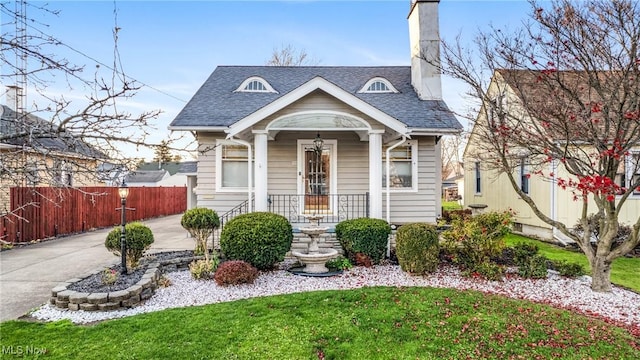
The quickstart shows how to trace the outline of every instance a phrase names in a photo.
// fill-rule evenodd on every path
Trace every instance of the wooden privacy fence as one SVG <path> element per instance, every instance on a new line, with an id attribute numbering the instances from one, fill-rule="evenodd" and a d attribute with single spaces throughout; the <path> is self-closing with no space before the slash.
<path id="1" fill-rule="evenodd" d="M 39 187 L 15 187 L 10 189 L 10 206 L 13 213 L 0 217 L 0 239 L 9 242 L 24 242 L 80 232 L 117 225 L 121 223 L 121 200 L 116 187 L 91 187 L 69 188 Z M 187 196 L 186 187 L 130 187 L 126 203 L 126 222 L 182 213 L 186 210 Z"/>

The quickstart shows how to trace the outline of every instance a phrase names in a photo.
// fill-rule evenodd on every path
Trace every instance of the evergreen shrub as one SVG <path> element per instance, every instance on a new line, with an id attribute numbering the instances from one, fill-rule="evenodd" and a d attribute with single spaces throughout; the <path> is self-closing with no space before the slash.
<path id="1" fill-rule="evenodd" d="M 422 274 L 435 272 L 439 261 L 438 231 L 437 233 L 435 226 L 424 223 L 412 223 L 401 226 L 396 233 L 396 254 L 402 270 L 414 274 Z"/>
<path id="2" fill-rule="evenodd" d="M 138 266 L 138 262 L 143 256 L 145 251 L 149 249 L 154 240 L 153 234 L 150 228 L 139 222 L 132 222 L 125 225 L 125 239 L 126 249 L 127 267 L 132 269 Z M 105 241 L 105 247 L 117 256 L 121 256 L 121 231 L 120 227 L 116 227 L 110 232 L 109 232 Z"/>
<path id="3" fill-rule="evenodd" d="M 207 243 L 208 239 L 219 226 L 220 222 L 218 215 L 214 210 L 206 208 L 193 208 L 193 209 L 186 210 L 181 219 L 181 224 L 196 241 L 196 246 L 194 252 L 197 255 L 203 255 L 208 248 Z"/>
<path id="4" fill-rule="evenodd" d="M 391 232 L 391 228 L 387 222 L 381 219 L 363 218 L 357 218 L 343 221 L 337 224 L 335 228 L 337 239 L 345 252 L 349 258 L 355 261 L 357 252 L 369 257 L 372 262 L 376 264 L 382 260 L 385 254 L 387 247 L 388 237 Z"/>
<path id="5" fill-rule="evenodd" d="M 293 238 L 293 233 L 291 225 L 285 217 L 277 214 L 266 212 L 253 212 L 235 217 L 225 225 L 221 233 L 220 242 L 221 249 L 227 260 L 243 260 L 261 270 L 272 268 L 277 263 L 283 261 L 286 254 L 290 249 Z"/>

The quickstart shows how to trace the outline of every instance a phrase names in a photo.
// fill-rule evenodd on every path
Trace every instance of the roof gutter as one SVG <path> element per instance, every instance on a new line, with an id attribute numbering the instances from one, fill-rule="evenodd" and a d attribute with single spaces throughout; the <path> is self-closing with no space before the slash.
<path id="1" fill-rule="evenodd" d="M 429 136 L 452 135 L 458 135 L 462 133 L 463 129 L 457 129 L 453 128 L 445 129 L 423 128 L 416 128 L 414 129 L 409 129 L 407 135 L 422 136 Z"/>
<path id="2" fill-rule="evenodd" d="M 225 132 L 229 130 L 229 127 L 225 126 L 168 126 L 168 130 L 175 131 L 190 131 L 211 132 Z"/>

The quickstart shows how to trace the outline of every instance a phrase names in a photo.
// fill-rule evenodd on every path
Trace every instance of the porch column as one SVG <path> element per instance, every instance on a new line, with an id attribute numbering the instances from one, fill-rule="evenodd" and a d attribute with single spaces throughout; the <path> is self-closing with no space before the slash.
<path id="1" fill-rule="evenodd" d="M 385 130 L 371 130 L 369 134 L 369 195 L 370 199 L 369 204 L 370 207 L 369 212 L 371 218 L 375 218 L 382 219 L 382 139 L 382 135 Z"/>
<path id="2" fill-rule="evenodd" d="M 268 211 L 268 145 L 268 135 L 266 131 L 254 131 L 255 162 L 254 166 L 255 186 L 255 211 Z"/>

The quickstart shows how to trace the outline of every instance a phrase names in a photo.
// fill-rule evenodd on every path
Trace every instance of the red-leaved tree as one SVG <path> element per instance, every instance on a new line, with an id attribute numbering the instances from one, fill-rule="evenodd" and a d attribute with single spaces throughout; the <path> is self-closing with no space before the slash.
<path id="1" fill-rule="evenodd" d="M 465 156 L 481 160 L 487 169 L 507 177 L 513 188 L 540 219 L 575 241 L 586 255 L 592 268 L 592 290 L 602 292 L 611 291 L 610 274 L 612 261 L 628 253 L 639 244 L 640 216 L 636 216 L 629 236 L 621 243 L 614 241 L 620 227 L 619 216 L 640 184 L 640 157 L 634 151 L 640 148 L 640 3 L 628 0 L 600 0 L 586 1 L 558 0 L 540 3 L 530 0 L 531 16 L 520 29 L 507 31 L 493 27 L 488 31 L 479 33 L 471 48 L 465 48 L 459 38 L 454 42 L 443 42 L 442 69 L 444 73 L 465 82 L 469 87 L 471 96 L 478 101 L 478 116 L 474 118 L 473 145 Z M 581 204 L 579 216 L 580 232 L 556 219 L 521 187 L 517 167 L 521 158 L 527 159 L 531 177 L 540 177 L 573 194 L 573 199 Z M 597 215 L 598 221 L 589 221 L 591 215 Z M 598 233 L 597 242 L 592 235 Z"/>

